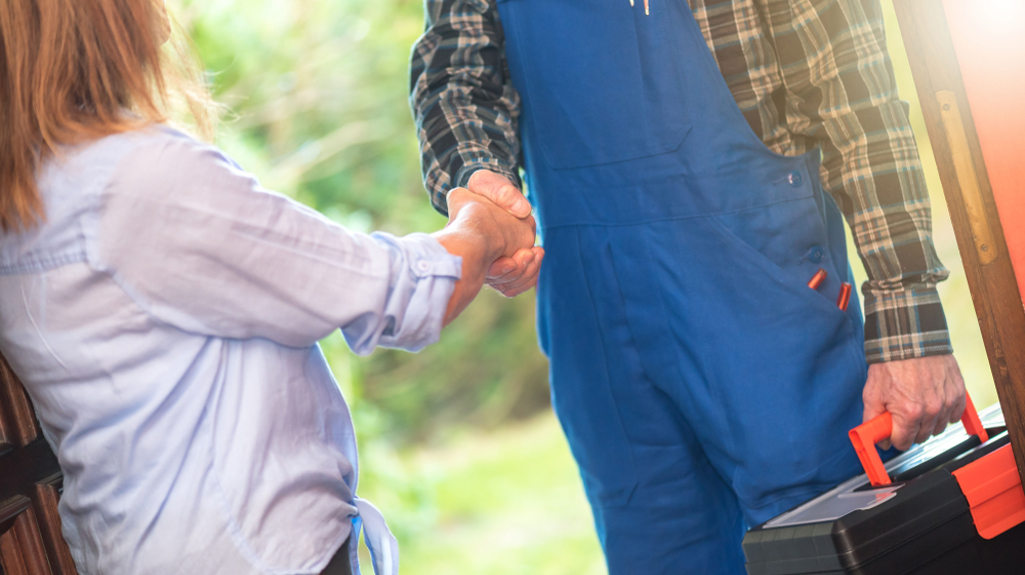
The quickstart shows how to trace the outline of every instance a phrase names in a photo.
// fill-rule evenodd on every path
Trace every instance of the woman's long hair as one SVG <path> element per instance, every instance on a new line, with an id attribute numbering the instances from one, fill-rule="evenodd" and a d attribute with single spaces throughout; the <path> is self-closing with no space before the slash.
<path id="1" fill-rule="evenodd" d="M 31 229 L 46 217 L 35 179 L 41 162 L 57 154 L 61 146 L 78 143 L 164 121 L 184 110 L 204 136 L 209 136 L 215 115 L 189 42 L 173 35 L 162 0 L 0 0 L 0 231 Z"/>

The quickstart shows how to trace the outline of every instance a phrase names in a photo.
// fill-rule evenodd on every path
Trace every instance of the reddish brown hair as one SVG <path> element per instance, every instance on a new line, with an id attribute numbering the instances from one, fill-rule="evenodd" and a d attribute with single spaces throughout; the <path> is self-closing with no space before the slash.
<path id="1" fill-rule="evenodd" d="M 182 103 L 204 135 L 208 135 L 214 115 L 189 43 L 173 38 L 162 0 L 0 0 L 0 231 L 29 229 L 46 217 L 36 182 L 36 173 L 42 161 L 57 154 L 60 146 L 73 144 L 167 120 Z"/>

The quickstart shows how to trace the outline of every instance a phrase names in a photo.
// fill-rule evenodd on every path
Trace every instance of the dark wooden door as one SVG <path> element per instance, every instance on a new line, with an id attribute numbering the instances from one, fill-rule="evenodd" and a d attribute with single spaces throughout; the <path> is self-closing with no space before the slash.
<path id="1" fill-rule="evenodd" d="M 77 573 L 67 545 L 62 538 L 60 520 L 57 513 L 57 505 L 62 486 L 62 477 L 56 457 L 42 436 L 28 397 L 4 358 L 0 355 L 0 575 L 73 575 Z"/>

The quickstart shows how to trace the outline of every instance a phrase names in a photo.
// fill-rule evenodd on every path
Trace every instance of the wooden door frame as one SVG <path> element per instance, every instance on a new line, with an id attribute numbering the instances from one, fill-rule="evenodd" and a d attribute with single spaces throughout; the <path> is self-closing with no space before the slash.
<path id="1" fill-rule="evenodd" d="M 1025 308 L 1008 251 L 960 69 L 941 0 L 894 0 L 894 5 L 935 156 L 956 237 L 1020 476 L 1025 478 Z"/>

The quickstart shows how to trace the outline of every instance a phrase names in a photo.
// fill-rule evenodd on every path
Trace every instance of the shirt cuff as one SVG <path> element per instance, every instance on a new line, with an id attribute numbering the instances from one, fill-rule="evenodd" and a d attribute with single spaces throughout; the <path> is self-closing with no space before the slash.
<path id="1" fill-rule="evenodd" d="M 359 336 L 363 330 L 354 329 L 352 335 L 343 328 L 343 334 L 353 351 L 360 355 L 367 355 L 377 346 L 397 348 L 415 352 L 439 340 L 447 307 L 462 272 L 462 257 L 452 255 L 434 238 L 428 234 L 416 233 L 399 238 L 383 232 L 375 232 L 372 236 L 374 240 L 388 247 L 391 252 L 391 280 L 385 305 L 377 332 L 378 337 Z"/>
<path id="2" fill-rule="evenodd" d="M 465 153 L 452 159 L 449 166 L 452 177 L 448 185 L 440 185 L 433 187 L 431 195 L 432 203 L 437 210 L 444 215 L 448 216 L 447 201 L 447 192 L 455 187 L 466 187 L 472 174 L 480 170 L 488 170 L 505 177 L 518 188 L 522 189 L 517 167 L 493 156 L 474 155 L 469 156 Z"/>
<path id="3" fill-rule="evenodd" d="M 495 159 L 474 159 L 463 165 L 456 174 L 455 180 L 457 187 L 466 187 L 470 178 L 476 171 L 483 170 L 487 170 L 503 176 L 518 188 L 522 188 L 519 176 L 514 168 L 496 160 Z"/>
<path id="4" fill-rule="evenodd" d="M 865 348 L 866 360 L 869 364 L 953 353 L 944 312 L 935 285 L 934 286 L 904 287 L 890 291 L 877 291 L 865 297 Z"/>

